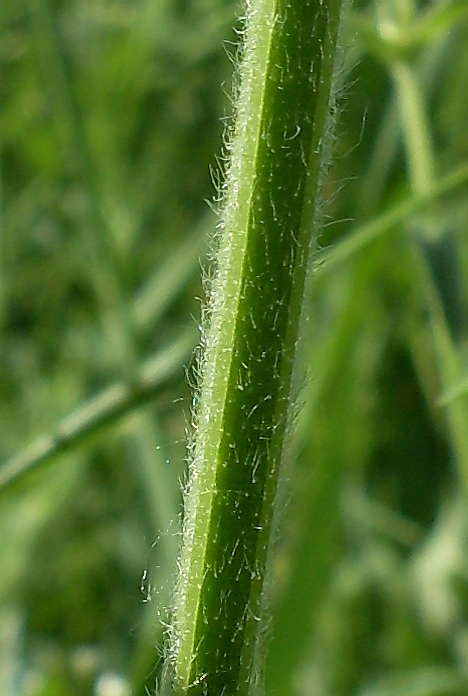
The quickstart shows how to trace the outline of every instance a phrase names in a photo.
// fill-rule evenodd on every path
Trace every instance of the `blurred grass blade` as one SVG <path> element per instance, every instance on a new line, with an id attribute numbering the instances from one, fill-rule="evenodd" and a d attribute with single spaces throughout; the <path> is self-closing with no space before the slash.
<path id="1" fill-rule="evenodd" d="M 280 581 L 282 586 L 271 617 L 271 642 L 267 660 L 266 682 L 268 694 L 296 694 L 295 685 L 317 631 L 318 619 L 339 553 L 340 505 L 344 481 L 366 455 L 367 449 L 363 442 L 372 438 L 367 427 L 368 415 L 365 408 L 355 409 L 354 404 L 368 403 L 370 393 L 375 389 L 375 372 L 388 337 L 389 328 L 387 319 L 367 296 L 370 280 L 375 274 L 375 265 L 362 255 L 357 264 L 346 291 L 340 294 L 340 305 L 332 316 L 326 318 L 329 325 L 327 336 L 311 337 L 309 365 L 321 364 L 321 372 L 310 379 L 301 394 L 304 404 L 300 414 L 293 444 L 300 453 L 294 479 L 298 488 L 292 502 L 295 532 L 292 550 L 285 550 Z M 355 435 L 363 431 L 362 440 Z M 365 362 L 359 357 L 365 353 Z"/>
<path id="2" fill-rule="evenodd" d="M 360 691 L 357 696 L 464 696 L 468 691 L 468 677 L 449 669 L 430 668 L 417 672 L 413 672 L 405 676 L 389 678 L 372 687 Z"/>
<path id="3" fill-rule="evenodd" d="M 416 236 L 416 243 L 419 248 L 422 258 L 426 265 L 435 289 L 440 299 L 448 329 L 455 344 L 460 341 L 466 328 L 464 320 L 464 309 L 465 301 L 462 296 L 463 290 L 460 246 L 458 236 L 454 229 L 443 229 L 436 239 L 432 239 L 423 233 Z"/>
<path id="4" fill-rule="evenodd" d="M 188 279 L 199 269 L 199 260 L 202 256 L 207 243 L 207 232 L 213 230 L 214 226 L 213 214 L 210 210 L 202 218 L 190 235 L 167 256 L 163 263 L 139 290 L 135 298 L 133 307 L 135 323 L 139 328 L 144 328 L 146 335 L 150 332 L 173 300 L 186 284 Z"/>
<path id="5" fill-rule="evenodd" d="M 86 218 L 83 230 L 85 255 L 90 271 L 110 361 L 114 361 L 119 374 L 130 382 L 137 378 L 140 361 L 140 351 L 130 305 L 124 287 L 108 218 L 105 213 L 105 207 L 100 185 L 98 161 L 94 159 L 87 132 L 85 116 L 78 98 L 76 74 L 51 0 L 30 0 L 36 36 L 42 47 L 47 78 L 50 78 L 57 128 L 65 131 L 64 140 L 76 163 L 85 192 Z M 135 460 L 138 464 L 136 472 L 139 476 L 147 510 L 154 536 L 167 529 L 176 515 L 179 492 L 175 481 L 165 465 L 166 456 L 164 452 L 166 444 L 156 418 L 143 413 L 132 424 L 134 454 L 127 459 L 130 467 Z M 176 556 L 176 543 L 172 536 L 166 535 L 161 544 L 167 546 L 167 557 Z M 151 3 L 147 4 L 147 10 L 158 10 Z M 44 82 L 49 87 L 49 79 Z"/>
<path id="6" fill-rule="evenodd" d="M 448 405 L 452 401 L 464 397 L 468 394 L 468 378 L 466 378 L 458 384 L 452 386 L 447 389 L 440 397 L 438 403 L 440 406 L 444 406 Z"/>
<path id="7" fill-rule="evenodd" d="M 195 330 L 189 330 L 177 341 L 172 343 L 143 365 L 135 382 L 128 384 L 116 384 L 108 388 L 62 420 L 50 433 L 41 437 L 22 452 L 3 464 L 0 469 L 0 492 L 23 480 L 24 476 L 41 466 L 51 462 L 60 456 L 81 446 L 90 438 L 97 435 L 104 427 L 112 425 L 135 409 L 147 404 L 158 393 L 181 366 L 193 348 L 196 334 Z"/>
<path id="8" fill-rule="evenodd" d="M 409 218 L 408 227 L 412 235 L 421 272 L 422 286 L 425 296 L 430 319 L 431 335 L 443 390 L 463 377 L 463 358 L 458 339 L 463 335 L 465 328 L 462 313 L 462 285 L 457 273 L 459 265 L 455 243 L 456 233 L 441 220 L 437 209 L 434 205 L 428 212 Z M 436 159 L 427 108 L 420 82 L 411 55 L 405 55 L 390 63 L 389 67 L 394 81 L 397 101 L 400 110 L 401 128 L 405 147 L 409 184 L 416 196 L 426 196 L 435 185 Z M 455 400 L 446 404 L 446 415 L 452 450 L 464 491 L 465 499 L 468 500 L 468 410 L 464 400 Z"/>
<path id="9" fill-rule="evenodd" d="M 422 210 L 432 202 L 453 191 L 468 182 L 468 165 L 465 164 L 444 177 L 438 182 L 432 185 L 423 195 L 409 198 L 391 208 L 376 219 L 351 232 L 341 241 L 331 248 L 322 250 L 317 257 L 317 262 L 320 266 L 320 274 L 330 271 L 338 264 L 344 262 L 363 249 L 370 243 L 382 235 L 387 233 L 416 213 Z"/>

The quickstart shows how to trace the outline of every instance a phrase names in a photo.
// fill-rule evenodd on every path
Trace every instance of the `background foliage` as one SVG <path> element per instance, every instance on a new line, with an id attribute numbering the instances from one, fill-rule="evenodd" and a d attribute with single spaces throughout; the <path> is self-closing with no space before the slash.
<path id="1" fill-rule="evenodd" d="M 161 636 L 176 551 L 186 423 L 190 421 L 190 375 L 200 313 L 200 263 L 216 220 L 205 200 L 212 200 L 224 117 L 228 112 L 237 3 L 224 0 L 89 0 L 3 0 L 0 9 L 1 112 L 0 119 L 0 319 L 2 331 L 0 371 L 0 550 L 0 683 L 4 696 L 138 696 L 155 691 Z M 320 696 L 437 696 L 468 693 L 468 580 L 464 525 L 468 457 L 466 280 L 468 276 L 467 225 L 468 14 L 465 0 L 373 0 L 356 3 L 346 16 L 334 164 L 323 194 L 327 205 L 304 351 L 308 372 L 287 476 L 290 499 L 278 545 L 272 594 L 270 655 L 266 675 L 268 693 Z M 442 181 L 443 195 L 432 195 Z M 387 210 L 396 214 L 385 226 Z"/>

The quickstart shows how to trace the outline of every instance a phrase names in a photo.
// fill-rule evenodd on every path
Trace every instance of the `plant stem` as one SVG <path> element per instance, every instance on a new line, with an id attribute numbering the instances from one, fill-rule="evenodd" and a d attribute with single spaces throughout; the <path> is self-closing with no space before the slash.
<path id="1" fill-rule="evenodd" d="M 400 225 L 412 215 L 424 213 L 430 204 L 457 190 L 468 182 L 468 165 L 464 164 L 432 184 L 423 194 L 413 195 L 390 207 L 379 215 L 368 222 L 351 231 L 341 240 L 333 246 L 320 251 L 318 255 L 318 262 L 320 266 L 320 275 L 334 270 L 337 265 L 348 260 L 355 254 L 366 248 L 368 244 Z"/>
<path id="2" fill-rule="evenodd" d="M 330 96 L 342 0 L 251 0 L 247 11 L 234 132 L 229 147 L 230 161 L 225 189 L 216 274 L 210 289 L 210 326 L 206 334 L 200 388 L 195 400 L 195 429 L 186 499 L 180 570 L 175 598 L 172 643 L 164 678 L 164 693 L 182 694 L 229 695 L 251 693 L 258 687 L 262 630 L 264 626 L 264 580 L 271 540 L 279 471 L 294 398 L 297 344 L 317 214 L 319 181 L 323 165 L 324 143 L 330 112 Z"/>
<path id="3" fill-rule="evenodd" d="M 130 383 L 117 383 L 107 388 L 81 406 L 58 423 L 50 433 L 40 437 L 24 450 L 4 463 L 0 468 L 0 494 L 23 479 L 28 473 L 54 461 L 57 457 L 78 448 L 106 427 L 114 424 L 118 419 L 129 415 L 132 411 L 145 405 L 162 389 L 188 356 L 194 344 L 194 330 L 188 330 L 178 341 L 173 342 L 150 359 L 140 368 L 137 378 Z"/>
<path id="4" fill-rule="evenodd" d="M 457 335 L 459 327 L 452 324 L 459 324 L 450 320 L 454 304 L 463 293 L 459 282 L 457 249 L 450 249 L 455 268 L 451 268 L 451 276 L 444 282 L 448 284 L 448 292 L 444 287 L 440 274 L 443 267 L 443 241 L 448 249 L 454 242 L 450 235 L 452 231 L 446 222 L 442 222 L 437 210 L 434 208 L 429 212 L 412 221 L 416 251 L 423 279 L 432 337 L 439 368 L 441 387 L 444 392 L 463 377 L 462 358 Z M 401 118 L 401 127 L 405 146 L 409 183 L 415 195 L 424 196 L 434 187 L 436 167 L 430 128 L 424 97 L 413 61 L 403 57 L 389 65 L 395 83 L 397 99 Z M 468 435 L 466 427 L 468 420 L 468 401 L 462 398 L 444 403 L 454 456 L 464 490 L 464 495 L 468 498 Z"/>
<path id="5" fill-rule="evenodd" d="M 429 191 L 434 184 L 435 178 L 435 167 L 431 141 L 429 134 L 430 130 L 424 107 L 424 98 L 414 69 L 403 60 L 395 61 L 391 66 L 396 88 L 397 96 L 401 114 L 402 127 L 409 172 L 409 182 L 415 195 L 423 195 Z"/>

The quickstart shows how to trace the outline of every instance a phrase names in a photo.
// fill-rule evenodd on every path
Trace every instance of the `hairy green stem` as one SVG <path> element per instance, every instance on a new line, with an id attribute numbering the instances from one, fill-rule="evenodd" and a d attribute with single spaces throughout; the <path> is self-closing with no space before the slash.
<path id="1" fill-rule="evenodd" d="M 164 676 L 164 693 L 216 696 L 253 693 L 259 687 L 260 640 L 264 627 L 264 580 L 271 540 L 279 471 L 294 397 L 293 387 L 299 331 L 317 214 L 319 181 L 323 163 L 324 142 L 330 113 L 330 96 L 342 0 L 251 0 L 246 17 L 234 132 L 228 146 L 230 160 L 224 194 L 216 273 L 210 288 L 210 326 L 206 333 L 200 385 L 195 404 L 195 434 L 192 446 L 179 574 L 174 606 L 172 642 Z"/>

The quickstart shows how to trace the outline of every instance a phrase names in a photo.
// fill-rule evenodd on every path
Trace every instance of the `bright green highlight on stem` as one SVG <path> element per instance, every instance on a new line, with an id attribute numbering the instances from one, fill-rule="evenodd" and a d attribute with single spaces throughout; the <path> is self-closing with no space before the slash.
<path id="1" fill-rule="evenodd" d="M 318 204 L 317 200 L 331 92 L 341 0 L 256 0 L 248 3 L 236 106 L 236 120 L 229 146 L 229 164 L 223 200 L 216 273 L 210 287 L 209 326 L 205 339 L 200 385 L 195 404 L 195 428 L 185 512 L 179 576 L 174 609 L 173 641 L 165 676 L 164 693 L 216 696 L 253 693 L 258 687 L 264 607 L 264 577 L 270 543 L 278 476 L 294 396 L 292 386 L 305 286 L 309 269 Z"/>

